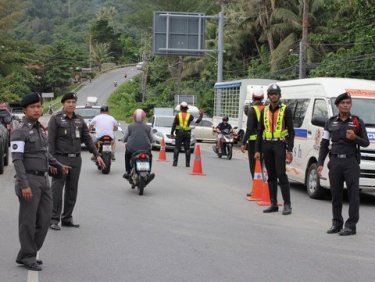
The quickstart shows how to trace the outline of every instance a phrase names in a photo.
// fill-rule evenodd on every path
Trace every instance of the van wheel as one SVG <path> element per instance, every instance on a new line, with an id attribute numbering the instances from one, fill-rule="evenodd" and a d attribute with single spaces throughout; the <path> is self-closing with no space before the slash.
<path id="1" fill-rule="evenodd" d="M 312 163 L 309 168 L 308 171 L 306 181 L 307 192 L 311 199 L 318 199 L 322 198 L 325 189 L 320 186 L 320 182 L 317 173 L 317 165 L 316 163 Z"/>

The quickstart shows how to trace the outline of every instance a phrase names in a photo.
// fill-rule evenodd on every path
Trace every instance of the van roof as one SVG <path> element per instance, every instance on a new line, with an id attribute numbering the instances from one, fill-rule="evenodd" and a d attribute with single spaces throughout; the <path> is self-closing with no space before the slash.
<path id="1" fill-rule="evenodd" d="M 375 81 L 370 80 L 347 78 L 318 77 L 316 78 L 312 78 L 293 80 L 285 81 L 281 81 L 277 83 L 281 88 L 281 89 L 294 86 L 321 85 L 325 90 L 327 97 L 335 97 L 344 92 L 349 92 L 353 96 L 371 98 L 375 98 Z M 371 90 L 369 91 L 362 91 L 364 90 Z M 300 94 L 303 95 L 303 93 Z"/>

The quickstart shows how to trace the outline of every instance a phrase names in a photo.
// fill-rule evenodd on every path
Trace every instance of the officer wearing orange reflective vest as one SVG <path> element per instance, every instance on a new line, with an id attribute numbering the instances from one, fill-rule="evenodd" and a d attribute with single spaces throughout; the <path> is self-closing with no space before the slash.
<path id="1" fill-rule="evenodd" d="M 277 187 L 279 182 L 284 203 L 284 207 L 282 213 L 284 215 L 288 215 L 292 213 L 290 197 L 290 186 L 288 178 L 286 174 L 286 163 L 291 163 L 293 159 L 294 133 L 292 114 L 291 110 L 284 104 L 280 102 L 281 94 L 281 88 L 276 84 L 271 84 L 267 90 L 267 94 L 270 104 L 264 107 L 260 119 L 257 137 L 255 158 L 259 159 L 261 151 L 268 174 L 268 181 L 271 204 L 268 208 L 263 211 L 265 213 L 278 212 L 277 197 Z"/>
<path id="2" fill-rule="evenodd" d="M 190 148 L 191 132 L 190 123 L 195 119 L 191 114 L 187 112 L 188 108 L 188 104 L 185 102 L 180 103 L 180 112 L 176 115 L 172 126 L 171 133 L 171 137 L 176 139 L 176 145 L 175 143 L 173 162 L 173 166 L 177 166 L 179 153 L 182 143 L 184 146 L 185 155 L 186 163 L 186 167 L 190 167 Z M 203 117 L 203 113 L 201 110 L 199 117 L 194 123 L 199 123 Z"/>
<path id="3" fill-rule="evenodd" d="M 245 153 L 246 143 L 247 143 L 248 158 L 249 162 L 249 166 L 252 178 L 254 178 L 255 164 L 255 157 L 254 159 L 255 151 L 255 145 L 257 137 L 257 130 L 261 115 L 261 111 L 262 111 L 264 107 L 263 100 L 264 98 L 263 89 L 255 89 L 252 95 L 253 102 L 252 106 L 248 108 L 247 115 L 247 124 L 246 131 L 242 140 L 241 151 L 243 153 Z M 247 196 L 251 196 L 251 193 L 247 195 Z"/>
<path id="4" fill-rule="evenodd" d="M 333 216 L 331 228 L 327 230 L 328 235 L 338 233 L 342 236 L 352 235 L 356 234 L 356 225 L 359 219 L 359 205 L 360 199 L 359 195 L 360 161 L 360 146 L 365 147 L 369 146 L 369 142 L 366 129 L 363 121 L 358 117 L 351 114 L 352 101 L 351 96 L 347 93 L 343 93 L 336 98 L 335 104 L 339 111 L 338 115 L 333 116 L 326 122 L 322 139 L 320 145 L 317 173 L 320 177 L 323 169 L 323 165 L 326 157 L 329 153 L 330 159 L 328 165 L 329 171 L 329 175 L 332 197 L 332 212 Z M 344 223 L 342 215 L 344 180 L 347 187 L 349 202 L 349 217 L 345 223 L 345 227 L 343 228 Z M 329 147 L 331 139 L 331 149 Z"/>

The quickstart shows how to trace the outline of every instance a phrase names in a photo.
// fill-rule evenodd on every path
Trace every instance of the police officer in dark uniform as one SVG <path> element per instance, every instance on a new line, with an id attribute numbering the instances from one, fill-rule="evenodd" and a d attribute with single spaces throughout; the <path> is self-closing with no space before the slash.
<path id="1" fill-rule="evenodd" d="M 19 215 L 19 239 L 21 248 L 16 259 L 17 264 L 23 264 L 27 269 L 40 272 L 42 261 L 36 259 L 37 253 L 42 246 L 48 230 L 52 211 L 52 198 L 49 180 L 47 173 L 50 164 L 67 173 L 68 167 L 64 166 L 49 154 L 47 148 L 47 137 L 43 127 L 38 120 L 42 113 L 42 100 L 40 96 L 34 92 L 25 96 L 20 103 L 26 116 L 18 126 L 11 134 L 11 151 L 14 165 L 16 172 L 16 179 L 15 190 L 20 202 Z"/>
<path id="2" fill-rule="evenodd" d="M 333 217 L 332 222 L 332 226 L 326 233 L 331 234 L 338 233 L 343 236 L 352 235 L 356 234 L 356 225 L 359 219 L 359 199 L 360 157 L 359 146 L 364 147 L 369 146 L 369 142 L 366 129 L 362 120 L 350 113 L 352 105 L 351 96 L 347 93 L 343 93 L 336 98 L 335 104 L 339 111 L 339 114 L 331 118 L 326 122 L 323 136 L 321 141 L 319 155 L 317 172 L 320 177 L 325 159 L 328 153 L 330 157 L 328 165 L 330 182 L 332 197 L 332 211 Z M 349 218 L 345 223 L 345 227 L 343 228 L 344 223 L 342 215 L 343 195 L 343 188 L 344 180 L 346 183 L 349 201 Z M 332 143 L 329 151 L 330 139 Z"/>
<path id="3" fill-rule="evenodd" d="M 172 127 L 171 132 L 171 136 L 176 139 L 176 142 L 174 150 L 173 162 L 173 166 L 177 166 L 179 153 L 182 143 L 184 146 L 186 163 L 186 167 L 190 167 L 190 149 L 191 131 L 190 124 L 195 118 L 187 112 L 188 108 L 188 104 L 185 102 L 180 103 L 180 113 L 176 114 Z M 199 123 L 203 116 L 203 112 L 200 112 L 200 116 L 194 123 Z"/>
<path id="4" fill-rule="evenodd" d="M 77 98 L 76 93 L 67 93 L 62 97 L 61 102 L 63 105 L 63 109 L 51 116 L 48 126 L 48 143 L 50 153 L 59 161 L 72 167 L 66 176 L 52 178 L 53 208 L 53 213 L 51 219 L 51 229 L 56 230 L 60 230 L 59 222 L 61 221 L 62 226 L 79 228 L 79 224 L 73 223 L 72 213 L 77 199 L 78 184 L 82 162 L 81 155 L 81 143 L 85 143 L 89 151 L 95 155 L 96 159 L 100 166 L 106 167 L 89 134 L 88 127 L 81 116 L 75 114 Z M 62 215 L 62 193 L 65 185 L 64 202 L 64 207 Z"/>
<path id="5" fill-rule="evenodd" d="M 242 153 L 245 153 L 246 144 L 247 146 L 248 156 L 250 172 L 253 180 L 254 179 L 255 165 L 255 146 L 256 142 L 258 125 L 260 120 L 261 113 L 264 107 L 263 100 L 264 98 L 263 89 L 255 89 L 252 95 L 253 102 L 252 106 L 248 108 L 247 115 L 247 122 L 246 131 L 243 137 L 241 146 L 240 148 Z M 250 192 L 247 196 L 251 196 Z"/>
<path id="6" fill-rule="evenodd" d="M 283 215 L 288 215 L 292 213 L 290 197 L 290 186 L 288 178 L 286 174 L 286 163 L 292 162 L 293 158 L 294 137 L 295 135 L 293 126 L 292 113 L 290 109 L 284 104 L 280 102 L 281 94 L 281 88 L 276 84 L 272 84 L 267 90 L 267 94 L 270 104 L 264 107 L 259 122 L 255 156 L 258 160 L 262 151 L 263 157 L 268 174 L 268 182 L 271 202 L 271 206 L 263 211 L 265 213 L 278 212 L 277 195 L 278 179 L 280 186 L 282 195 L 284 202 Z"/>

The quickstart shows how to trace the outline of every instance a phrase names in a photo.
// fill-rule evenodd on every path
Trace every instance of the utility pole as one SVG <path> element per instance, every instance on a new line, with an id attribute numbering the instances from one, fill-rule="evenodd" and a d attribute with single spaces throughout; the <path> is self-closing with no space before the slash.
<path id="1" fill-rule="evenodd" d="M 306 77 L 306 55 L 307 43 L 309 21 L 308 20 L 309 9 L 308 2 L 310 0 L 304 0 L 303 12 L 302 33 L 302 39 L 300 43 L 300 48 L 299 69 L 299 78 L 301 79 Z"/>
<path id="2" fill-rule="evenodd" d="M 225 2 L 221 1 L 221 12 L 219 13 L 218 28 L 218 48 L 217 77 L 217 82 L 222 82 L 223 80 L 223 63 L 224 43 L 224 3 Z"/>

